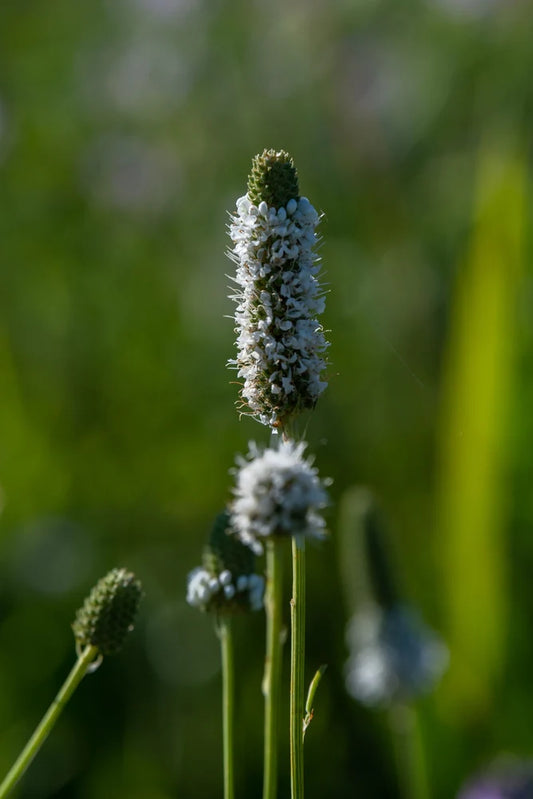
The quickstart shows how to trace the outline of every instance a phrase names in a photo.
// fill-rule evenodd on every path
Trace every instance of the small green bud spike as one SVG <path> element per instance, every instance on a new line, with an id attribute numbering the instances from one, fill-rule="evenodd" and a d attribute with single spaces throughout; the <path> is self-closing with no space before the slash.
<path id="1" fill-rule="evenodd" d="M 132 629 L 142 593 L 141 584 L 132 573 L 123 568 L 115 568 L 99 581 L 89 594 L 81 608 L 77 611 L 75 620 L 72 626 L 78 651 L 87 646 L 96 646 L 102 655 L 116 654 L 122 647 L 127 635 Z"/>
<path id="2" fill-rule="evenodd" d="M 204 569 L 216 574 L 228 569 L 235 578 L 241 575 L 249 575 L 253 573 L 255 561 L 254 553 L 237 538 L 232 532 L 230 522 L 230 516 L 226 510 L 217 516 L 210 534 L 209 542 L 204 551 L 203 560 Z"/>
<path id="3" fill-rule="evenodd" d="M 286 206 L 290 199 L 299 199 L 298 175 L 292 157 L 285 151 L 278 151 L 272 150 L 264 150 L 262 154 L 255 156 L 252 162 L 252 169 L 248 179 L 248 195 L 251 202 L 257 206 L 262 200 L 270 207 L 277 209 Z"/>

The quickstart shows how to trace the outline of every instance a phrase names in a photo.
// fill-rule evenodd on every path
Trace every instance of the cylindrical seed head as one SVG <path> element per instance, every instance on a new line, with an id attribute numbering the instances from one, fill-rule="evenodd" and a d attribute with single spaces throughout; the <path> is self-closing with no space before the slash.
<path id="1" fill-rule="evenodd" d="M 122 647 L 128 633 L 132 630 L 142 593 L 142 587 L 134 574 L 123 568 L 114 568 L 96 584 L 77 613 L 72 627 L 78 648 L 83 648 L 89 645 L 98 647 L 102 656 L 117 653 Z"/>

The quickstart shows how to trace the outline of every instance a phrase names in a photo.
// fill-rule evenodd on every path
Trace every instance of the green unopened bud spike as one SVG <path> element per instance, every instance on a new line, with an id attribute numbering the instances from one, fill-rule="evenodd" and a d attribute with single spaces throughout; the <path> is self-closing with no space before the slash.
<path id="1" fill-rule="evenodd" d="M 128 633 L 132 630 L 142 593 L 141 584 L 132 573 L 123 568 L 115 568 L 99 581 L 86 599 L 83 605 L 77 612 L 75 620 L 72 626 L 78 651 L 87 646 L 96 646 L 102 655 L 115 654 L 121 649 Z"/>
<path id="2" fill-rule="evenodd" d="M 262 154 L 255 156 L 252 163 L 252 169 L 248 179 L 248 195 L 252 203 L 256 205 L 263 201 L 270 207 L 278 209 L 286 206 L 290 199 L 299 199 L 298 175 L 292 158 L 286 151 L 264 150 Z"/>

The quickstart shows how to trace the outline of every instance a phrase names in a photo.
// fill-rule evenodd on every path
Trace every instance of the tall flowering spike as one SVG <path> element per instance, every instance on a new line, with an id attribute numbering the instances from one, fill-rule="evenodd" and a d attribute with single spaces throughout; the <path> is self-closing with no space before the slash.
<path id="1" fill-rule="evenodd" d="M 231 527 L 229 513 L 223 512 L 217 516 L 210 534 L 209 542 L 203 553 L 203 565 L 190 572 L 188 576 L 187 593 L 187 603 L 204 611 L 216 612 L 220 614 L 230 614 L 261 609 L 263 604 L 264 578 L 254 572 L 255 554 L 235 536 Z"/>
<path id="2" fill-rule="evenodd" d="M 261 450 L 252 441 L 247 459 L 239 458 L 234 500 L 231 507 L 232 525 L 240 539 L 260 554 L 262 550 L 262 539 L 274 536 L 288 537 L 302 534 L 307 537 L 322 538 L 325 534 L 325 522 L 320 512 L 328 503 L 328 497 L 323 483 L 319 478 L 317 469 L 312 466 L 312 460 L 304 458 L 305 443 L 283 442 L 278 447 Z"/>
<path id="3" fill-rule="evenodd" d="M 324 354 L 328 346 L 317 318 L 324 309 L 324 297 L 318 280 L 319 260 L 316 254 L 318 214 L 307 198 L 299 196 L 298 179 L 292 158 L 284 151 L 266 150 L 254 159 L 248 185 L 248 193 L 237 201 L 237 211 L 231 218 L 229 232 L 233 245 L 229 254 L 237 266 L 235 281 L 237 289 L 231 297 L 237 304 L 235 315 L 238 355 L 227 363 L 236 369 L 243 386 L 240 392 L 244 411 L 273 428 L 283 426 L 289 419 L 303 410 L 312 408 L 327 384 L 321 379 L 326 365 Z"/>
<path id="4" fill-rule="evenodd" d="M 98 647 L 102 655 L 115 654 L 121 649 L 128 633 L 132 630 L 142 593 L 141 584 L 132 573 L 123 568 L 115 568 L 98 582 L 76 614 L 75 620 L 72 626 L 78 651 L 89 645 Z"/>

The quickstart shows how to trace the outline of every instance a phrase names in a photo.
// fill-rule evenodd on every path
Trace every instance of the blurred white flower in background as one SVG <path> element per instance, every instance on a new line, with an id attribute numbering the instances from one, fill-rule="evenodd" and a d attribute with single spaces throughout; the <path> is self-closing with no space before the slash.
<path id="1" fill-rule="evenodd" d="M 407 701 L 430 690 L 446 669 L 448 662 L 448 650 L 438 636 L 426 627 L 416 613 L 409 607 L 402 605 L 382 609 L 372 603 L 355 613 L 348 625 L 346 637 L 350 653 L 345 669 L 346 689 L 351 696 L 362 703 L 371 706 L 387 705 L 395 702 Z"/>

